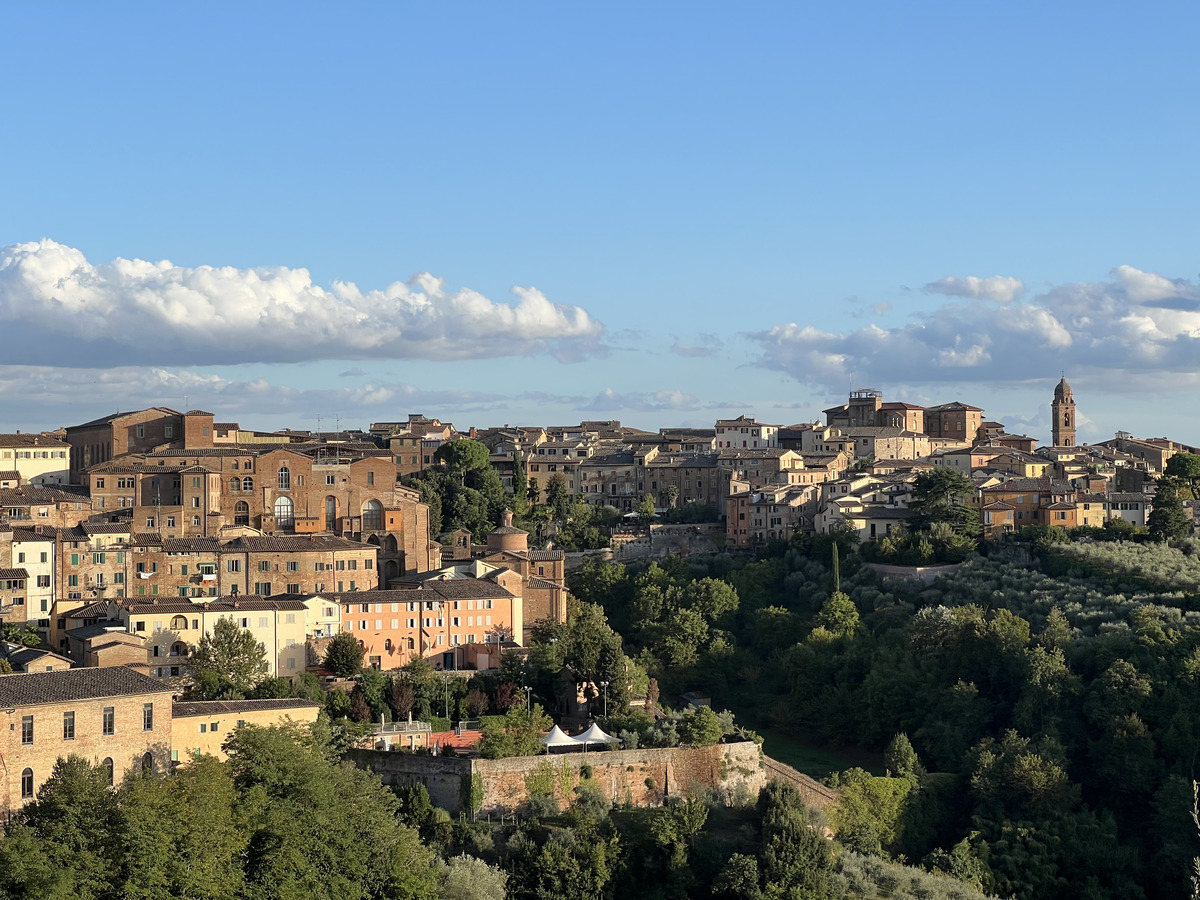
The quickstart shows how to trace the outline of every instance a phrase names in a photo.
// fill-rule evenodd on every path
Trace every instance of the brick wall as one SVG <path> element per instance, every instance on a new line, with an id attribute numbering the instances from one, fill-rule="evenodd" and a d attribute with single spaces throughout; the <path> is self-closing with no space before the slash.
<path id="1" fill-rule="evenodd" d="M 19 809 L 23 804 L 20 791 L 22 771 L 32 768 L 35 794 L 50 775 L 57 758 L 77 754 L 97 764 L 107 757 L 113 760 L 115 781 L 119 783 L 126 772 L 141 764 L 144 753 L 151 752 L 157 772 L 164 771 L 169 764 L 172 733 L 171 692 L 165 693 L 94 699 L 0 710 L 0 808 L 0 812 Z M 32 745 L 22 745 L 22 716 L 34 717 L 34 740 Z M 63 740 L 64 712 L 75 712 L 74 740 Z M 103 735 L 103 708 L 114 707 L 114 734 Z M 143 729 L 143 706 L 153 702 L 153 729 Z"/>

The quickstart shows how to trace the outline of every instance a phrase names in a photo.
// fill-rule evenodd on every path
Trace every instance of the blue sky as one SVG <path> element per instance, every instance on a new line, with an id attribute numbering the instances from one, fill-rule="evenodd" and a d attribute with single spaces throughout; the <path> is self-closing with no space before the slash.
<path id="1" fill-rule="evenodd" d="M 6 85 L 0 160 L 0 321 L 8 357 L 0 366 L 0 429 L 67 425 L 113 409 L 155 404 L 200 406 L 249 427 L 314 427 L 317 416 L 358 426 L 419 411 L 466 424 L 559 423 L 608 417 L 643 426 L 698 424 L 745 411 L 782 424 L 811 420 L 854 385 L 915 402 L 970 401 L 1013 429 L 1048 439 L 1050 390 L 1064 370 L 1076 389 L 1084 439 L 1104 439 L 1119 429 L 1200 443 L 1200 421 L 1167 419 L 1195 395 L 1200 364 L 1200 289 L 1197 285 L 1197 8 L 1192 4 L 916 4 L 668 4 L 23 5 L 7 8 L 0 36 L 0 82 Z"/>

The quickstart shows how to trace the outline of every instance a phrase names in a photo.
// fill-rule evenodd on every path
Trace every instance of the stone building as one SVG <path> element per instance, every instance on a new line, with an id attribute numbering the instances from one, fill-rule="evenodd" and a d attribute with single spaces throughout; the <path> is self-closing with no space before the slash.
<path id="1" fill-rule="evenodd" d="M 19 674 L 0 676 L 0 815 L 13 813 L 34 798 L 59 758 L 77 754 L 106 768 L 110 783 L 118 783 L 128 771 L 140 768 L 166 771 L 170 760 L 172 689 L 163 683 L 125 667 L 112 667 Z"/>

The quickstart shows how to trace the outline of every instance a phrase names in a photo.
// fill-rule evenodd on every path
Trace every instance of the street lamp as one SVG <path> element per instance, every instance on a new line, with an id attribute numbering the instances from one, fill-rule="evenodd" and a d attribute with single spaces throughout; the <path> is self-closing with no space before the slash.
<path id="1" fill-rule="evenodd" d="M 527 704 L 527 710 L 531 712 L 531 688 L 527 685 L 523 685 L 523 688 L 526 694 Z"/>
<path id="2" fill-rule="evenodd" d="M 606 680 L 601 682 L 602 688 L 603 688 L 604 704 L 604 716 L 607 720 L 607 687 L 610 683 Z"/>

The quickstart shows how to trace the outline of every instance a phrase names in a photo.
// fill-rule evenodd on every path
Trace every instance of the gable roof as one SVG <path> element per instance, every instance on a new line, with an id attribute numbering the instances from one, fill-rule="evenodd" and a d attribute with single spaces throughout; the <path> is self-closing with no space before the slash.
<path id="1" fill-rule="evenodd" d="M 167 693 L 172 692 L 172 688 L 163 682 L 124 666 L 67 669 L 54 672 L 38 672 L 0 676 L 0 708 L 33 706 L 92 699 Z"/>

